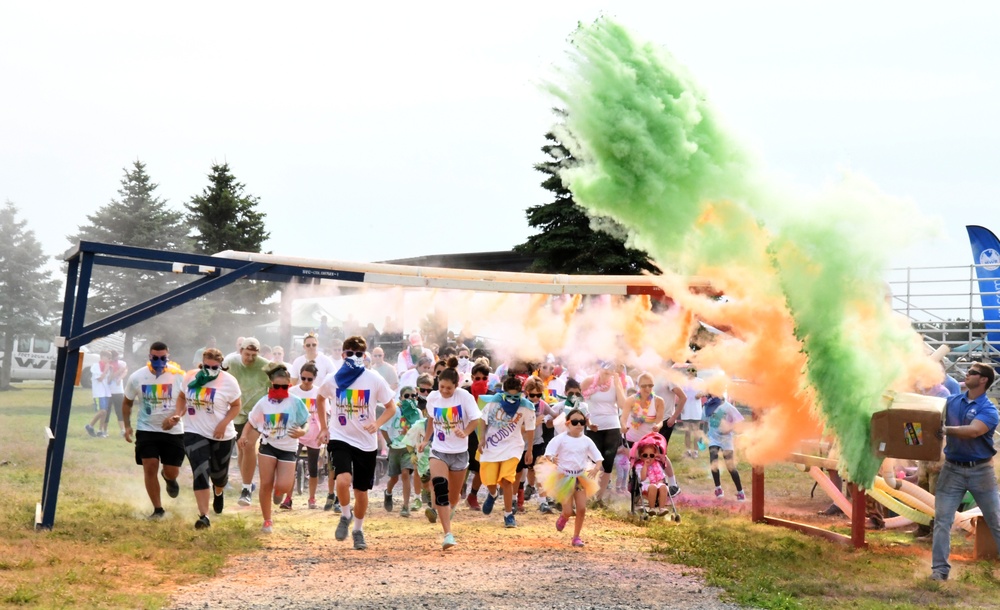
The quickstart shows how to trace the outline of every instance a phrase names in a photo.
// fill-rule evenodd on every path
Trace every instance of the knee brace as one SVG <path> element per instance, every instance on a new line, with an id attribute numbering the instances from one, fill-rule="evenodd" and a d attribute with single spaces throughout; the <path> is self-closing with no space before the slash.
<path id="1" fill-rule="evenodd" d="M 444 477 L 435 477 L 431 480 L 435 497 L 435 504 L 438 506 L 449 506 L 449 488 L 448 479 Z"/>

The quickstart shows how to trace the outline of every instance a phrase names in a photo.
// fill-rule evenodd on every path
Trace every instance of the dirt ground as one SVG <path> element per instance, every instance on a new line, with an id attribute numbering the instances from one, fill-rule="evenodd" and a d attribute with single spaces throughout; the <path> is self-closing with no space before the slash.
<path id="1" fill-rule="evenodd" d="M 656 561 L 649 552 L 650 544 L 637 526 L 607 517 L 600 512 L 589 512 L 583 529 L 584 548 L 571 547 L 572 521 L 561 534 L 554 529 L 555 515 L 540 514 L 534 501 L 528 503 L 526 513 L 517 515 L 518 528 L 504 529 L 500 507 L 489 516 L 460 507 L 453 530 L 459 545 L 447 551 L 441 551 L 442 530 L 417 511 L 408 519 L 399 516 L 400 495 L 397 487 L 395 512 L 387 513 L 382 507 L 382 491 L 372 491 L 372 506 L 364 525 L 369 550 L 354 551 L 349 540 L 339 543 L 333 538 L 338 515 L 301 506 L 275 513 L 274 529 L 261 552 L 232 559 L 219 577 L 180 588 L 169 606 L 178 610 L 209 608 L 287 608 L 299 610 L 336 607 L 353 608 L 662 608 L 722 609 L 739 607 L 719 600 L 720 591 L 705 586 L 696 569 Z M 229 507 L 217 519 L 227 519 L 238 513 L 259 524 L 261 516 L 256 505 L 248 508 Z"/>

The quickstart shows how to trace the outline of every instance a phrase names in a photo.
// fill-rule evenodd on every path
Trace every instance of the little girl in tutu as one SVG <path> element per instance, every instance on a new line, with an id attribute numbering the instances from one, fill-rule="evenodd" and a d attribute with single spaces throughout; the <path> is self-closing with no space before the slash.
<path id="1" fill-rule="evenodd" d="M 563 531 L 575 507 L 576 512 L 573 545 L 579 547 L 584 545 L 580 535 L 586 511 L 586 499 L 599 491 L 599 484 L 587 475 L 587 470 L 593 469 L 594 464 L 601 464 L 603 457 L 596 445 L 590 438 L 584 435 L 587 419 L 580 409 L 571 409 L 566 416 L 567 431 L 554 437 L 547 447 L 543 458 L 536 466 L 536 473 L 543 482 L 543 486 L 555 501 L 562 504 L 563 510 L 556 522 L 556 530 Z"/>

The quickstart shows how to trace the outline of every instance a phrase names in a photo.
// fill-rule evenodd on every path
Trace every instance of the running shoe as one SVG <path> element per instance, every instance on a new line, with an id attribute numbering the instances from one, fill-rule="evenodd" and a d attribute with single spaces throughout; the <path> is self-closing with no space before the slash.
<path id="1" fill-rule="evenodd" d="M 410 516 L 410 511 L 408 507 L 404 505 L 401 509 L 400 512 L 400 516 L 405 518 L 409 518 Z"/>
<path id="2" fill-rule="evenodd" d="M 585 546 L 585 544 L 579 536 L 575 536 L 572 541 L 572 546 L 577 547 L 581 547 Z"/>
<path id="3" fill-rule="evenodd" d="M 89 435 L 89 436 L 94 437 L 98 436 L 97 435 L 93 427 L 89 424 L 87 424 L 86 426 L 85 424 L 85 429 Z"/>
<path id="4" fill-rule="evenodd" d="M 352 534 L 353 540 L 353 546 L 354 550 L 366 550 L 367 546 L 365 540 L 363 531 L 359 530 L 354 530 Z"/>
<path id="5" fill-rule="evenodd" d="M 544 501 L 539 504 L 539 511 L 546 514 L 550 514 L 554 511 L 551 506 L 548 502 Z"/>
<path id="6" fill-rule="evenodd" d="M 168 479 L 164 476 L 165 485 L 167 493 L 171 498 L 177 498 L 180 490 L 179 485 L 175 479 Z"/>
<path id="7" fill-rule="evenodd" d="M 516 523 L 514 515 L 510 514 L 504 516 L 504 524 L 505 528 L 512 528 L 516 527 Z"/>
<path id="8" fill-rule="evenodd" d="M 223 492 L 215 494 L 213 500 L 213 509 L 216 514 L 220 514 L 223 512 L 224 504 L 224 497 L 225 495 L 223 490 Z"/>
<path id="9" fill-rule="evenodd" d="M 210 521 L 207 515 L 201 515 L 194 525 L 195 529 L 205 529 L 210 527 L 211 525 Z"/>
<path id="10" fill-rule="evenodd" d="M 147 518 L 150 520 L 160 520 L 165 517 L 165 511 L 162 507 L 160 508 L 154 508 L 154 512 Z"/>
<path id="11" fill-rule="evenodd" d="M 282 502 L 282 498 L 280 495 L 276 494 L 273 497 L 273 505 L 277 506 L 281 504 Z"/>
<path id="12" fill-rule="evenodd" d="M 670 497 L 675 497 L 679 494 L 680 490 L 679 486 L 675 485 L 670 485 L 668 489 L 668 490 Z"/>
<path id="13" fill-rule="evenodd" d="M 481 510 L 484 515 L 489 515 L 493 510 L 497 497 L 488 493 L 487 497 L 483 503 Z"/>
<path id="14" fill-rule="evenodd" d="M 561 532 L 565 527 L 568 521 L 568 517 L 564 514 L 560 514 L 560 515 L 557 519 L 555 526 L 556 526 L 557 531 Z"/>
<path id="15" fill-rule="evenodd" d="M 476 494 L 470 493 L 466 498 L 466 502 L 471 510 L 476 511 L 483 510 L 479 502 Z"/>
<path id="16" fill-rule="evenodd" d="M 335 507 L 336 503 L 336 498 L 335 494 L 328 494 L 324 507 L 324 511 L 329 511 Z"/>
<path id="17" fill-rule="evenodd" d="M 108 436 L 107 432 L 103 431 L 98 433 L 97 432 L 97 437 L 102 438 L 108 438 Z"/>
<path id="18" fill-rule="evenodd" d="M 338 541 L 342 541 L 346 539 L 348 534 L 348 530 L 353 520 L 353 515 L 342 515 L 337 526 L 335 533 L 335 539 Z"/>
<path id="19" fill-rule="evenodd" d="M 715 497 L 717 498 L 721 498 L 725 495 L 721 487 L 717 487 L 714 492 Z"/>
<path id="20" fill-rule="evenodd" d="M 285 510 L 291 510 L 293 501 L 291 496 L 287 496 L 281 503 L 278 507 Z"/>
<path id="21" fill-rule="evenodd" d="M 420 509 L 423 505 L 422 501 L 418 498 L 416 498 L 412 504 L 411 509 L 411 510 L 416 511 Z"/>
<path id="22" fill-rule="evenodd" d="M 437 519 L 437 511 L 433 508 L 428 506 L 425 510 L 424 513 L 426 517 L 430 523 L 436 523 Z"/>
<path id="23" fill-rule="evenodd" d="M 388 512 L 392 512 L 393 508 L 393 497 L 391 493 L 387 491 L 384 495 L 384 501 L 383 505 L 385 510 Z"/>
<path id="24" fill-rule="evenodd" d="M 524 500 L 530 500 L 534 496 L 536 492 L 536 488 L 532 485 L 528 485 L 525 489 L 524 496 Z"/>
<path id="25" fill-rule="evenodd" d="M 453 547 L 457 544 L 454 537 L 450 532 L 444 536 L 442 544 L 442 549 L 446 550 Z"/>
<path id="26" fill-rule="evenodd" d="M 265 520 L 261 529 L 261 532 L 265 534 L 272 534 L 272 520 Z"/>
<path id="27" fill-rule="evenodd" d="M 333 509 L 334 514 L 341 514 L 342 512 L 341 506 L 340 506 L 339 502 L 335 502 Z"/>
<path id="28" fill-rule="evenodd" d="M 252 493 L 250 489 L 244 488 L 241 491 L 240 496 L 237 503 L 241 506 L 250 506 L 252 503 Z"/>
<path id="29" fill-rule="evenodd" d="M 317 509 L 318 507 L 316 500 L 314 497 L 310 497 L 308 501 L 308 509 Z"/>
<path id="30" fill-rule="evenodd" d="M 738 490 L 736 496 L 736 500 L 741 502 L 746 500 L 746 496 L 744 491 L 742 490 Z"/>

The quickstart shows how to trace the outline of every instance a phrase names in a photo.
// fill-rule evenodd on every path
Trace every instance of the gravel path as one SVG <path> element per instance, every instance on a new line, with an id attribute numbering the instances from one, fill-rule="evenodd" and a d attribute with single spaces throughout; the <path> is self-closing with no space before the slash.
<path id="1" fill-rule="evenodd" d="M 517 529 L 503 529 L 499 509 L 491 517 L 460 508 L 453 530 L 460 544 L 447 552 L 440 551 L 441 525 L 430 525 L 419 510 L 408 520 L 385 512 L 380 505 L 372 509 L 365 524 L 368 551 L 354 551 L 349 543 L 334 540 L 335 513 L 301 509 L 275 514 L 274 532 L 266 541 L 264 551 L 231 559 L 220 577 L 180 588 L 170 607 L 179 610 L 228 608 L 253 609 L 397 608 L 410 610 L 424 608 L 659 608 L 724 609 L 740 607 L 719 600 L 719 590 L 706 587 L 695 569 L 656 561 L 648 551 L 650 544 L 637 527 L 589 512 L 582 535 L 588 546 L 580 550 L 569 545 L 571 533 L 554 531 L 554 516 L 540 514 L 532 502 L 527 514 L 519 515 Z M 239 512 L 256 524 L 260 519 L 258 508 L 226 510 L 227 514 Z"/>

